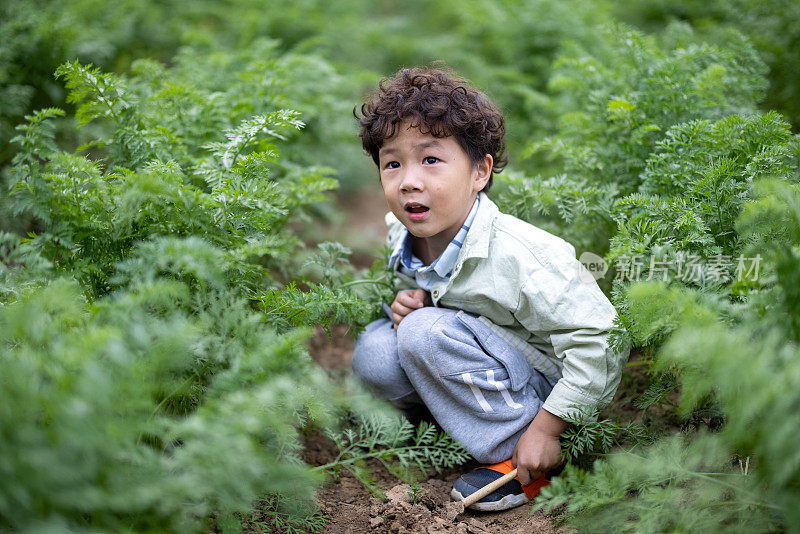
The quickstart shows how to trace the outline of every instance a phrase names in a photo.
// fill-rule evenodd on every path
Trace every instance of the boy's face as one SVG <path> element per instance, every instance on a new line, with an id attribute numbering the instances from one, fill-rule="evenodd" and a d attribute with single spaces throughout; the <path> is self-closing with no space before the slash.
<path id="1" fill-rule="evenodd" d="M 397 133 L 383 144 L 379 152 L 379 168 L 381 183 L 390 209 L 412 235 L 424 241 L 425 248 L 433 257 L 420 257 L 426 264 L 440 255 L 455 236 L 466 218 L 477 196 L 489 179 L 493 159 L 489 154 L 477 165 L 473 165 L 468 156 L 453 136 L 437 138 L 429 134 L 424 134 L 404 122 L 398 125 Z"/>

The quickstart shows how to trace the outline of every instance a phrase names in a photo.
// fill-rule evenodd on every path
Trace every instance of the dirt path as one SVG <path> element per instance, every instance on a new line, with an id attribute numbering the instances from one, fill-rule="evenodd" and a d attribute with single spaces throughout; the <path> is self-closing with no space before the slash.
<path id="1" fill-rule="evenodd" d="M 389 501 L 384 502 L 370 495 L 361 483 L 344 470 L 338 482 L 332 482 L 323 487 L 318 494 L 319 506 L 328 519 L 325 533 L 388 533 L 397 534 L 408 533 L 421 534 L 452 533 L 473 534 L 496 533 L 544 533 L 567 532 L 554 527 L 554 521 L 540 513 L 530 514 L 531 506 L 527 505 L 509 511 L 497 513 L 483 513 L 468 511 L 451 521 L 446 520 L 445 504 L 451 502 L 450 493 L 453 481 L 461 474 L 462 469 L 451 470 L 432 476 L 421 483 L 416 502 L 412 502 L 407 485 L 403 484 L 378 463 L 371 466 L 379 485 L 386 494 Z M 381 191 L 375 188 L 338 200 L 345 213 L 343 231 L 336 238 L 354 250 L 353 261 L 361 266 L 369 265 L 372 259 L 367 252 L 371 246 L 374 251 L 384 242 L 386 230 L 383 221 L 383 216 L 387 210 Z M 333 329 L 331 337 L 319 329 L 310 342 L 310 354 L 322 367 L 335 372 L 348 372 L 354 342 L 343 326 Z M 304 458 L 309 464 L 319 465 L 332 461 L 336 453 L 336 446 L 322 435 L 312 435 L 307 439 Z"/>

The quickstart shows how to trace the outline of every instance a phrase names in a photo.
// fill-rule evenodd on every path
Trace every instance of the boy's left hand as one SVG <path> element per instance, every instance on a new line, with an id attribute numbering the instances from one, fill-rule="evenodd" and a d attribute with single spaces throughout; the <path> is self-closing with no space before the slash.
<path id="1" fill-rule="evenodd" d="M 546 472 L 558 466 L 562 462 L 561 448 L 559 436 L 567 428 L 567 423 L 562 419 L 542 409 L 537 415 L 529 427 L 518 440 L 512 456 L 512 465 L 518 469 L 518 477 L 521 484 L 526 485 L 538 479 Z"/>

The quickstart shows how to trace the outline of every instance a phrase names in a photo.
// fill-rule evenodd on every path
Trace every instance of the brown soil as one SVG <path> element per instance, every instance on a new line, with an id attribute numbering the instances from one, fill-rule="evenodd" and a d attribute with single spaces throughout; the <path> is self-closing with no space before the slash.
<path id="1" fill-rule="evenodd" d="M 409 485 L 402 483 L 376 461 L 370 467 L 387 498 L 386 502 L 370 495 L 369 491 L 353 476 L 343 470 L 338 481 L 330 481 L 318 493 L 318 505 L 329 522 L 323 532 L 331 533 L 422 534 L 450 533 L 473 534 L 496 533 L 545 533 L 568 532 L 555 527 L 555 520 L 539 512 L 532 514 L 530 504 L 499 513 L 484 513 L 468 510 L 453 519 L 454 513 L 450 492 L 453 483 L 464 470 L 475 467 L 471 465 L 438 473 L 432 472 L 430 478 L 421 482 L 417 502 L 412 502 Z M 353 344 L 352 338 L 343 325 L 332 329 L 331 337 L 320 329 L 314 335 L 310 344 L 311 356 L 323 367 L 332 371 L 342 372 L 349 368 Z M 313 434 L 306 439 L 304 460 L 311 465 L 321 465 L 333 460 L 336 453 L 336 446 L 321 434 Z"/>

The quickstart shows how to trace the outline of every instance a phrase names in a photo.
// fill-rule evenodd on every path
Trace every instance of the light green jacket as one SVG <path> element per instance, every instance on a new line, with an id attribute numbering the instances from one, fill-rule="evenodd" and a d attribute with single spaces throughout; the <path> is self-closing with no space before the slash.
<path id="1" fill-rule="evenodd" d="M 576 259 L 574 248 L 564 240 L 512 216 L 501 213 L 495 204 L 482 192 L 479 207 L 449 281 L 433 284 L 431 295 L 434 305 L 464 311 L 481 317 L 496 333 L 522 350 L 533 367 L 557 382 L 543 407 L 556 416 L 588 417 L 594 408 L 600 409 L 610 402 L 619 383 L 628 351 L 616 352 L 609 347 L 609 333 L 617 313 L 591 275 Z M 391 248 L 396 248 L 404 234 L 402 224 L 390 213 L 385 217 L 389 228 L 388 242 Z M 415 281 L 397 272 L 398 276 L 415 288 Z"/>

